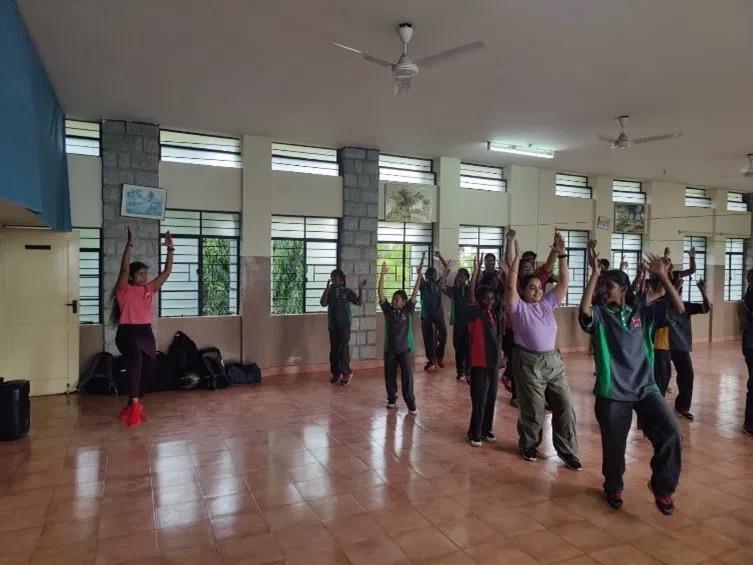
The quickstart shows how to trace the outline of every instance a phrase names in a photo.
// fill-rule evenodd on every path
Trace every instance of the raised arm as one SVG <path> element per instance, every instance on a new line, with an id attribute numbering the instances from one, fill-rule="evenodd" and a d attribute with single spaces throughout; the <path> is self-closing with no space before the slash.
<path id="1" fill-rule="evenodd" d="M 449 267 L 449 262 L 443 258 L 440 251 L 436 251 L 435 254 L 437 258 L 440 262 L 444 270 L 447 271 Z"/>
<path id="2" fill-rule="evenodd" d="M 476 255 L 473 260 L 472 274 L 469 285 L 470 291 L 467 303 L 471 305 L 476 305 L 476 288 L 478 280 L 479 266 L 479 260 Z"/>
<path id="3" fill-rule="evenodd" d="M 678 277 L 684 278 L 695 274 L 696 270 L 696 252 L 695 247 L 691 247 L 689 253 L 690 264 L 688 269 L 677 271 Z"/>
<path id="4" fill-rule="evenodd" d="M 677 314 L 683 314 L 685 311 L 683 302 L 670 280 L 668 272 L 670 263 L 664 257 L 660 257 L 652 254 L 647 254 L 647 269 L 658 278 L 663 288 L 671 310 Z"/>
<path id="5" fill-rule="evenodd" d="M 425 251 L 422 255 L 421 260 L 417 269 L 417 275 L 416 282 L 413 289 L 412 293 L 410 297 L 410 301 L 415 303 L 416 302 L 421 282 L 421 278 L 423 273 L 423 269 L 425 256 Z"/>
<path id="6" fill-rule="evenodd" d="M 557 298 L 558 303 L 563 303 L 567 295 L 569 280 L 568 256 L 566 252 L 565 242 L 560 232 L 555 232 L 554 241 L 550 255 L 555 254 L 559 260 L 559 280 L 553 289 Z M 545 284 L 544 280 L 541 285 Z"/>
<path id="7" fill-rule="evenodd" d="M 127 287 L 130 273 L 130 267 L 134 238 L 130 226 L 127 226 L 127 242 L 122 255 L 119 275 L 116 284 L 116 291 L 122 290 Z"/>
<path id="8" fill-rule="evenodd" d="M 385 301 L 384 288 L 384 282 L 385 276 L 387 272 L 387 266 L 386 262 L 383 262 L 381 268 L 378 284 L 378 298 L 380 305 Z"/>
<path id="9" fill-rule="evenodd" d="M 697 286 L 701 294 L 703 302 L 702 305 L 702 313 L 705 314 L 709 312 L 711 308 L 710 302 L 707 295 L 705 281 L 702 279 L 697 281 Z"/>
<path id="10" fill-rule="evenodd" d="M 645 280 L 646 269 L 645 264 L 642 260 L 637 266 L 636 275 L 632 283 L 632 287 L 633 291 L 636 295 L 642 295 L 645 289 Z"/>
<path id="11" fill-rule="evenodd" d="M 506 234 L 506 244 L 504 262 L 507 267 L 508 271 L 511 269 L 514 257 L 513 256 L 513 243 L 516 237 L 516 231 L 513 229 L 509 229 Z"/>
<path id="12" fill-rule="evenodd" d="M 357 296 L 353 304 L 360 306 L 363 304 L 363 296 L 365 288 L 367 284 L 367 279 L 362 279 L 358 284 L 357 288 L 358 292 Z"/>
<path id="13" fill-rule="evenodd" d="M 328 306 L 328 298 L 329 290 L 331 282 L 331 278 L 327 280 L 326 286 L 320 299 L 320 304 L 323 308 Z"/>
<path id="14" fill-rule="evenodd" d="M 553 245 L 545 262 L 544 267 L 548 273 L 552 273 L 554 266 L 555 262 L 560 254 Z M 542 285 L 546 285 L 546 281 L 541 281 Z M 560 234 L 556 231 L 555 237 Z M 563 254 L 564 252 L 564 239 L 563 242 Z M 560 279 L 562 279 L 562 275 L 560 272 Z"/>
<path id="15" fill-rule="evenodd" d="M 515 253 L 513 259 L 507 279 L 504 300 L 505 300 L 505 304 L 512 307 L 516 304 L 519 299 L 518 286 L 518 275 L 521 256 L 519 244 L 516 238 L 512 243 L 515 249 Z"/>
<path id="16" fill-rule="evenodd" d="M 174 247 L 172 237 L 169 231 L 165 235 L 165 240 L 164 242 L 167 248 L 167 255 L 165 267 L 151 283 L 155 291 L 161 290 L 160 289 L 168 279 L 172 272 L 174 256 Z"/>
<path id="17" fill-rule="evenodd" d="M 601 268 L 598 259 L 598 254 L 596 250 L 596 242 L 592 239 L 588 244 L 587 252 L 588 256 L 588 262 L 591 272 L 590 277 L 583 294 L 580 304 L 580 316 L 589 320 L 592 318 L 592 307 L 593 297 L 601 272 Z"/>

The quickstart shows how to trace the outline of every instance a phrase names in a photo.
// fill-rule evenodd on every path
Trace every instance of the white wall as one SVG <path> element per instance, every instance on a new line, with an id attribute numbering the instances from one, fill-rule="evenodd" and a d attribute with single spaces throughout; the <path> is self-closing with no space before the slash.
<path id="1" fill-rule="evenodd" d="M 240 212 L 242 208 L 242 170 L 228 167 L 218 167 L 160 161 L 159 169 L 160 187 L 167 190 L 167 208 L 182 209 L 233 212 Z"/>
<path id="2" fill-rule="evenodd" d="M 67 155 L 68 167 L 72 226 L 77 227 L 88 227 L 97 228 L 102 226 L 102 182 L 101 161 L 99 157 L 71 154 Z"/>

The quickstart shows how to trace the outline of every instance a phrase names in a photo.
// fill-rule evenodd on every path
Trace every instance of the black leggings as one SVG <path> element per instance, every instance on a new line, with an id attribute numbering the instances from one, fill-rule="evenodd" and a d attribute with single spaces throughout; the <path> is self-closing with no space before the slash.
<path id="1" fill-rule="evenodd" d="M 338 330 L 329 330 L 330 344 L 330 371 L 332 375 L 347 375 L 351 374 L 350 361 L 350 348 L 349 344 L 350 338 L 350 328 Z"/>
<path id="2" fill-rule="evenodd" d="M 421 319 L 421 325 L 426 356 L 429 362 L 435 363 L 439 360 L 442 360 L 444 356 L 447 337 L 447 331 L 444 319 Z"/>
<path id="3" fill-rule="evenodd" d="M 116 335 L 116 345 L 123 356 L 129 384 L 129 397 L 133 399 L 142 397 L 151 382 L 156 363 L 156 342 L 150 325 L 120 325 Z"/>

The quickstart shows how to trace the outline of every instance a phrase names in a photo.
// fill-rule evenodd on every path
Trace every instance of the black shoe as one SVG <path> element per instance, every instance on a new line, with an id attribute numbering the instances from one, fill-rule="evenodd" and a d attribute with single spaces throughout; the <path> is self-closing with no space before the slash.
<path id="1" fill-rule="evenodd" d="M 672 515 L 675 510 L 675 506 L 672 497 L 669 495 L 658 495 L 654 492 L 650 480 L 648 483 L 648 488 L 654 495 L 656 505 L 662 514 L 667 515 Z"/>
<path id="2" fill-rule="evenodd" d="M 563 455 L 558 453 L 559 458 L 564 462 L 566 467 L 574 471 L 580 471 L 583 467 L 576 455 L 570 454 Z"/>
<path id="3" fill-rule="evenodd" d="M 489 443 L 496 442 L 496 436 L 491 432 L 489 432 L 485 434 L 482 434 L 482 441 L 489 442 Z"/>
<path id="4" fill-rule="evenodd" d="M 753 425 L 744 425 L 742 429 L 743 433 L 749 436 L 753 437 Z"/>
<path id="5" fill-rule="evenodd" d="M 521 450 L 521 455 L 525 460 L 530 461 L 537 461 L 539 453 L 535 447 L 531 447 Z"/>
<path id="6" fill-rule="evenodd" d="M 616 491 L 612 493 L 605 491 L 603 496 L 606 503 L 612 508 L 616 510 L 620 510 L 623 506 L 622 491 Z"/>
<path id="7" fill-rule="evenodd" d="M 694 421 L 694 417 L 692 413 L 691 413 L 687 410 L 678 410 L 677 412 L 679 416 L 683 417 L 689 421 Z"/>

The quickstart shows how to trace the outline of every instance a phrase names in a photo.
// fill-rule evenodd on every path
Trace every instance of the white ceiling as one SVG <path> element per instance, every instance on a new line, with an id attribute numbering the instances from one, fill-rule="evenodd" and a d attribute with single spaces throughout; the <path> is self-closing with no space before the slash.
<path id="1" fill-rule="evenodd" d="M 283 140 L 336 147 L 347 145 L 377 147 L 388 153 L 429 156 L 457 156 L 470 162 L 535 164 L 569 171 L 753 189 L 753 182 L 730 181 L 753 148 L 753 2 L 749 0 L 469 0 L 19 0 L 20 10 L 68 115 L 79 117 L 135 119 L 188 130 L 266 135 Z M 396 59 L 400 45 L 393 27 L 406 20 L 416 27 L 410 51 L 417 58 L 474 40 L 484 40 L 487 51 L 419 73 L 408 95 L 393 97 L 389 72 L 328 44 L 331 40 L 349 44 L 386 59 Z M 596 135 L 616 133 L 615 115 L 630 113 L 629 131 L 635 138 L 681 130 L 683 137 L 613 153 Z M 554 162 L 490 154 L 484 147 L 488 139 L 549 147 L 559 151 Z"/>

